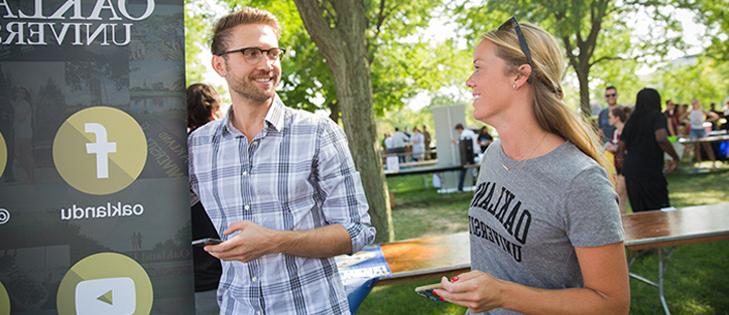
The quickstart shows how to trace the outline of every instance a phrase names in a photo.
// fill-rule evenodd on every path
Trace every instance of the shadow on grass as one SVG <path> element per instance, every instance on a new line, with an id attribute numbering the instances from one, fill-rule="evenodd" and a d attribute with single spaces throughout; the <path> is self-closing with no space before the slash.
<path id="1" fill-rule="evenodd" d="M 729 259 L 729 241 L 721 241 L 703 244 L 687 245 L 675 247 L 668 262 L 665 278 L 666 297 L 671 311 L 675 314 L 725 314 L 729 313 Z M 657 289 L 644 283 L 631 279 L 631 314 L 651 314 L 660 313 L 661 308 Z M 647 277 L 653 280 L 657 280 L 658 268 L 658 254 L 653 255 L 640 259 L 632 266 L 631 271 Z"/>

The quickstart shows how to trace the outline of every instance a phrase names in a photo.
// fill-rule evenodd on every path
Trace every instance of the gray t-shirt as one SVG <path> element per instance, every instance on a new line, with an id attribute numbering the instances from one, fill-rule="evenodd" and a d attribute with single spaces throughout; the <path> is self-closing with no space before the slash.
<path id="1" fill-rule="evenodd" d="M 547 154 L 536 158 L 522 161 L 511 160 L 503 152 L 500 141 L 496 141 L 487 149 L 482 161 L 477 187 L 469 211 L 469 226 L 472 269 L 487 272 L 498 278 L 537 288 L 554 289 L 582 287 L 583 282 L 574 247 L 595 247 L 623 241 L 623 231 L 617 201 L 617 196 L 603 168 L 572 144 L 566 142 Z M 497 309 L 488 314 L 515 314 L 509 310 Z"/>

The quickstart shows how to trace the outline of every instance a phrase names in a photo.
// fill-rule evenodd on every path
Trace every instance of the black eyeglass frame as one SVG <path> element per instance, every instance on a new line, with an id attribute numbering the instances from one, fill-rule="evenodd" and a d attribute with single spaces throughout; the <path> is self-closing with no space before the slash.
<path id="1" fill-rule="evenodd" d="M 532 59 L 531 52 L 529 48 L 525 37 L 517 20 L 515 16 L 513 16 L 505 22 L 500 26 L 499 26 L 498 30 L 504 30 L 508 25 L 512 25 L 514 29 L 517 36 L 520 47 L 522 51 L 525 55 L 527 59 L 527 63 L 532 69 L 532 73 L 534 70 Z M 531 74 L 527 80 L 531 83 Z"/>
<path id="2" fill-rule="evenodd" d="M 262 52 L 260 53 L 265 53 L 266 58 L 271 55 L 268 53 L 274 50 L 278 50 L 281 52 L 275 57 L 277 58 L 273 60 L 279 60 L 284 56 L 286 51 L 284 48 L 276 47 L 271 48 L 267 49 L 263 49 L 258 47 L 243 47 L 245 48 L 236 49 L 225 51 L 217 55 L 219 56 L 223 56 L 227 54 L 239 52 L 245 56 L 245 51 L 250 50 L 257 50 Z M 260 58 L 259 60 L 256 62 L 260 62 Z"/>

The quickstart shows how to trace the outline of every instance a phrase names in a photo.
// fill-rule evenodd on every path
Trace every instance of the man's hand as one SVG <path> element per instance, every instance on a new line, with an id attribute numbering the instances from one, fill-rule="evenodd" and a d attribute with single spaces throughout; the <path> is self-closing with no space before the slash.
<path id="1" fill-rule="evenodd" d="M 228 229 L 224 231 L 224 235 L 228 235 L 238 231 L 241 233 L 217 245 L 208 245 L 203 248 L 213 256 L 222 260 L 237 260 L 243 262 L 247 262 L 265 255 L 277 252 L 280 242 L 279 231 L 266 228 L 249 221 L 240 221 L 230 225 Z"/>
<path id="2" fill-rule="evenodd" d="M 441 280 L 442 289 L 433 290 L 435 294 L 441 297 L 446 301 L 469 308 L 473 312 L 482 312 L 501 307 L 503 303 L 502 291 L 501 289 L 503 282 L 484 272 L 478 271 L 472 271 L 467 273 L 461 274 L 454 278 L 452 282 L 444 277 Z"/>

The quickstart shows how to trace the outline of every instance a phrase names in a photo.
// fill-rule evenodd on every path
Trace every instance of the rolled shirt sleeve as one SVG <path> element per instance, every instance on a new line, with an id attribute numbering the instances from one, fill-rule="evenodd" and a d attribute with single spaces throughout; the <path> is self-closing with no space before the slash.
<path id="1" fill-rule="evenodd" d="M 318 152 L 315 161 L 318 180 L 319 190 L 323 198 L 322 209 L 326 222 L 330 224 L 341 224 L 347 231 L 351 239 L 352 253 L 359 251 L 366 245 L 370 244 L 374 241 L 376 230 L 371 224 L 370 217 L 368 213 L 369 208 L 359 174 L 356 169 L 343 131 L 330 118 L 322 119 L 317 137 Z"/>

